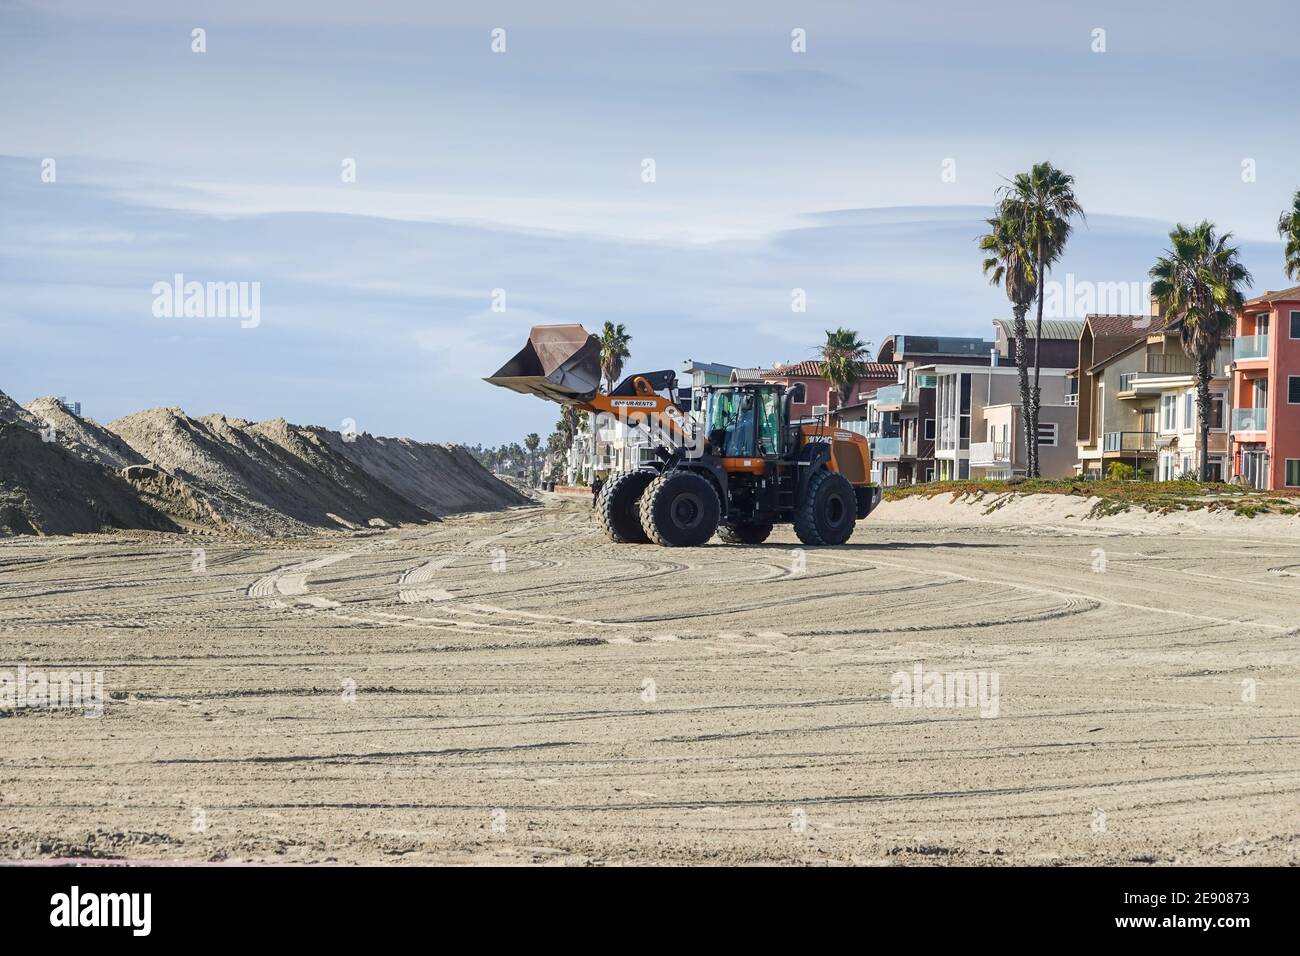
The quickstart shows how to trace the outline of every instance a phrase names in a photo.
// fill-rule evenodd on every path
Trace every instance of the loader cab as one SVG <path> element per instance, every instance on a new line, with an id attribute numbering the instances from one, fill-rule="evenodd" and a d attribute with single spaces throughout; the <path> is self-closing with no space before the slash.
<path id="1" fill-rule="evenodd" d="M 787 414 L 784 385 L 756 384 L 709 389 L 706 405 L 706 434 L 713 454 L 725 458 L 779 458 L 784 456 L 786 436 L 784 425 Z"/>

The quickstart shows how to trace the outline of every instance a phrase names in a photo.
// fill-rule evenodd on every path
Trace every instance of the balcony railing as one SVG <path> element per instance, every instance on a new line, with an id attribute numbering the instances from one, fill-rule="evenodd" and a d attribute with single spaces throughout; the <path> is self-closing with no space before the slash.
<path id="1" fill-rule="evenodd" d="M 904 393 L 904 387 L 902 383 L 881 388 L 876 391 L 876 403 L 878 407 L 883 406 L 900 404 L 902 402 Z"/>
<path id="2" fill-rule="evenodd" d="M 896 437 L 892 438 L 885 438 L 881 437 L 874 440 L 872 450 L 873 456 L 880 459 L 898 459 L 900 452 L 900 439 Z"/>
<path id="3" fill-rule="evenodd" d="M 1144 368 L 1146 372 L 1155 375 L 1185 375 L 1194 373 L 1194 367 L 1191 361 L 1184 353 L 1176 352 L 1149 352 L 1144 358 Z"/>
<path id="4" fill-rule="evenodd" d="M 998 441 L 979 442 L 970 444 L 970 464 L 975 465 L 983 465 L 999 463 L 1005 463 L 1010 461 L 1010 442 Z"/>
<path id="5" fill-rule="evenodd" d="M 1235 338 L 1233 344 L 1233 360 L 1239 360 L 1267 358 L 1269 353 L 1269 335 L 1266 333 L 1261 335 L 1249 336 L 1243 336 Z"/>
<path id="6" fill-rule="evenodd" d="M 1267 417 L 1266 408 L 1260 407 L 1258 408 L 1237 408 L 1232 411 L 1232 432 L 1262 432 L 1266 430 Z"/>
<path id="7" fill-rule="evenodd" d="M 1067 393 L 1064 397 L 1064 404 L 1067 406 L 1077 406 L 1079 399 L 1079 393 L 1075 392 L 1076 393 Z"/>
<path id="8" fill-rule="evenodd" d="M 1103 436 L 1103 452 L 1146 452 L 1155 451 L 1158 432 L 1106 432 Z"/>

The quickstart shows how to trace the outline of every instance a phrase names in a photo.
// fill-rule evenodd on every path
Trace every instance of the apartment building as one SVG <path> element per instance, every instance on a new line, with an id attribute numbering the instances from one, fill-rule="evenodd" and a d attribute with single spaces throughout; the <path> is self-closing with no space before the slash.
<path id="1" fill-rule="evenodd" d="M 1077 345 L 1077 365 L 1071 374 L 1072 384 L 1066 389 L 1073 392 L 1076 408 L 1076 473 L 1089 478 L 1102 478 L 1106 464 L 1103 458 L 1104 432 L 1123 432 L 1126 424 L 1132 433 L 1140 430 L 1141 422 L 1130 420 L 1126 413 L 1132 409 L 1112 403 L 1104 409 L 1102 399 L 1119 391 L 1118 375 L 1139 369 L 1143 356 L 1128 356 L 1122 367 L 1110 368 L 1111 359 L 1145 337 L 1155 321 L 1150 314 L 1091 314 L 1086 317 Z M 1111 377 L 1109 393 L 1104 386 L 1108 368 Z"/>
<path id="2" fill-rule="evenodd" d="M 869 439 L 872 443 L 873 467 L 883 485 L 914 484 L 935 480 L 938 476 L 935 454 L 936 441 L 935 396 L 937 381 L 931 366 L 941 362 L 948 365 L 986 365 L 998 354 L 997 343 L 979 338 L 906 335 L 886 337 L 878 350 L 877 361 L 895 365 L 898 369 L 896 383 L 876 389 L 867 415 Z"/>
<path id="3" fill-rule="evenodd" d="M 1235 408 L 1231 414 L 1231 474 L 1250 486 L 1262 489 L 1300 488 L 1300 285 L 1278 292 L 1269 292 L 1248 301 L 1236 319 L 1232 358 L 1231 395 Z"/>
<path id="4" fill-rule="evenodd" d="M 1102 478 L 1115 460 L 1130 465 L 1139 474 L 1154 480 L 1171 480 L 1187 474 L 1199 474 L 1201 456 L 1208 456 L 1211 480 L 1222 480 L 1228 473 L 1228 425 L 1231 408 L 1229 381 L 1231 346 L 1226 344 L 1212 364 L 1209 447 L 1201 448 L 1194 365 L 1184 352 L 1176 325 L 1167 327 L 1154 308 L 1151 315 L 1089 316 L 1079 343 L 1079 367 L 1071 374 L 1077 387 L 1076 473 L 1092 478 Z"/>
<path id="5" fill-rule="evenodd" d="M 1017 368 L 992 363 L 984 368 L 948 365 L 927 366 L 921 372 L 935 376 L 936 477 L 940 480 L 976 478 L 1007 479 L 1027 473 L 1028 458 Z M 1040 378 L 1040 401 L 1038 432 L 1040 474 L 1044 477 L 1067 477 L 1074 473 L 1075 455 L 1073 441 L 1076 407 L 1066 402 L 1068 368 L 1042 368 Z"/>

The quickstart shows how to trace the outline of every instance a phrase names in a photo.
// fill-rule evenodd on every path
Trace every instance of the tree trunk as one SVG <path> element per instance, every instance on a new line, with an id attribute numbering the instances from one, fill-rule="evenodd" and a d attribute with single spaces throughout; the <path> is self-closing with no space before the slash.
<path id="1" fill-rule="evenodd" d="M 1037 295 L 1036 336 L 1034 346 L 1034 379 L 1031 397 L 1032 419 L 1032 451 L 1031 455 L 1032 467 L 1030 477 L 1040 477 L 1039 446 L 1039 412 L 1041 400 L 1040 377 L 1040 348 L 1044 307 L 1045 286 L 1043 241 L 1041 236 L 1038 241 L 1036 269 Z"/>
<path id="2" fill-rule="evenodd" d="M 1203 349 L 1197 357 L 1197 397 L 1200 444 L 1200 482 L 1209 482 L 1209 461 L 1208 448 L 1209 426 L 1211 362 L 1214 354 Z"/>
<path id="3" fill-rule="evenodd" d="M 1026 461 L 1026 475 L 1029 475 L 1032 464 L 1031 453 L 1034 426 L 1030 416 L 1030 388 L 1028 372 L 1027 329 L 1025 318 L 1028 308 L 1028 303 L 1016 303 L 1013 308 L 1013 326 L 1015 339 L 1016 357 L 1021 405 L 1021 416 L 1024 434 Z"/>

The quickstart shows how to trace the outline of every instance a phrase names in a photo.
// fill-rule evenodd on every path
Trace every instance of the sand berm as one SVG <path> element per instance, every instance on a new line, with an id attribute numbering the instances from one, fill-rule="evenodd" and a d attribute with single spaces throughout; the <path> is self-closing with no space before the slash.
<path id="1" fill-rule="evenodd" d="M 104 425 L 72 413 L 54 398 L 37 399 L 24 408 L 0 391 L 0 534 L 67 534 L 119 529 L 219 532 L 260 536 L 290 536 L 437 521 L 445 515 L 506 508 L 527 503 L 526 497 L 489 473 L 463 447 L 339 432 L 316 426 L 297 426 L 282 419 L 254 422 L 216 414 L 193 418 L 177 408 L 155 408 L 129 415 Z"/>

